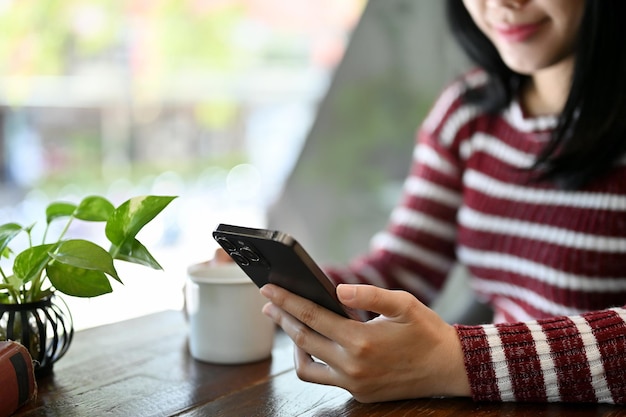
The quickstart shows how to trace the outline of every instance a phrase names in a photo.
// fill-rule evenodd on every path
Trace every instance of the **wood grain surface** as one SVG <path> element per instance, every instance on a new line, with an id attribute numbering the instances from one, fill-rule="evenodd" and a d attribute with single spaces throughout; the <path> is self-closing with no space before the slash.
<path id="1" fill-rule="evenodd" d="M 455 416 L 596 416 L 609 417 L 626 416 L 626 407 L 603 405 L 553 404 L 475 403 L 468 399 L 429 399 L 370 404 L 361 404 L 353 400 L 348 392 L 338 388 L 305 383 L 297 378 L 293 366 L 291 342 L 282 332 L 278 332 L 271 359 L 246 365 L 216 365 L 198 362 L 189 356 L 187 345 L 187 327 L 182 312 L 169 311 L 78 332 L 66 356 L 55 364 L 53 375 L 39 380 L 39 395 L 37 401 L 20 409 L 17 416 L 137 416 L 260 416 L 361 416 L 428 416 L 432 417 Z"/>

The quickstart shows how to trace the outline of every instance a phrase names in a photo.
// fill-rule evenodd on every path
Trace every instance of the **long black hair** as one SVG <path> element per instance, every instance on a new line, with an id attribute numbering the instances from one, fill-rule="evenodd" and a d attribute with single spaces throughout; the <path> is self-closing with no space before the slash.
<path id="1" fill-rule="evenodd" d="M 626 0 L 587 0 L 577 40 L 575 62 L 570 92 L 551 139 L 540 154 L 532 168 L 539 171 L 538 179 L 553 181 L 564 189 L 577 189 L 606 172 L 626 152 L 626 25 L 622 21 L 626 14 Z M 505 109 L 519 92 L 527 76 L 514 72 L 507 67 L 491 42 L 474 23 L 461 0 L 447 0 L 447 16 L 451 31 L 470 59 L 489 74 L 489 81 L 483 90 L 469 92 L 464 98 L 468 102 L 477 104 L 487 111 L 496 112 Z"/>

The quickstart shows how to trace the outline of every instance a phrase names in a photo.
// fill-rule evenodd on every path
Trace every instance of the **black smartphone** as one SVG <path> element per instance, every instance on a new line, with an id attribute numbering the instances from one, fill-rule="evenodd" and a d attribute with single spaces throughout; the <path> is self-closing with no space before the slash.
<path id="1" fill-rule="evenodd" d="M 213 232 L 213 236 L 216 241 L 245 272 L 259 288 L 268 283 L 273 283 L 345 317 L 361 321 L 360 313 L 342 305 L 337 298 L 334 284 L 294 238 L 287 234 L 279 231 L 244 227 L 225 224 L 219 224 Z"/>

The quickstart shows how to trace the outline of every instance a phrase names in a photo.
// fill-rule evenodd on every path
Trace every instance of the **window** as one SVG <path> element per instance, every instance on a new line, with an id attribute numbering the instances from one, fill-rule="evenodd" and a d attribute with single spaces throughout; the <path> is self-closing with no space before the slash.
<path id="1" fill-rule="evenodd" d="M 4 126 L 0 148 L 0 218 L 28 222 L 43 212 L 49 200 L 66 199 L 74 202 L 89 194 L 104 194 L 118 204 L 131 195 L 149 193 L 181 196 L 145 232 L 143 240 L 166 269 L 164 273 L 120 265 L 126 287 L 115 286 L 113 294 L 91 300 L 69 299 L 77 329 L 182 304 L 181 286 L 187 264 L 209 258 L 213 247 L 209 233 L 218 221 L 235 221 L 253 225 L 264 223 L 266 207 L 276 198 L 297 157 L 316 110 L 365 5 L 365 0 L 136 0 L 121 2 L 102 0 L 62 2 L 22 2 L 0 1 L 0 24 L 4 30 L 0 42 L 0 115 Z"/>

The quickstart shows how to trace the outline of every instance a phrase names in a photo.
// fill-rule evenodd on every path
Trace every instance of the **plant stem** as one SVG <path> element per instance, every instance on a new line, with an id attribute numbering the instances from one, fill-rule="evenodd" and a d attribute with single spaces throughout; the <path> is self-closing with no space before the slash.
<path id="1" fill-rule="evenodd" d="M 50 224 L 48 223 L 47 223 L 45 228 L 41 243 L 41 244 L 45 244 L 47 237 L 47 236 L 49 229 Z M 30 238 L 29 239 L 30 241 Z M 31 245 L 32 247 L 32 244 Z"/>
<path id="2" fill-rule="evenodd" d="M 18 292 L 17 292 L 8 284 L 0 284 L 0 288 L 1 288 L 7 291 L 10 297 L 14 299 L 17 304 L 21 304 L 22 300 Z"/>
<path id="3" fill-rule="evenodd" d="M 114 260 L 115 259 L 118 254 L 120 250 L 120 247 L 116 245 L 112 245 L 109 251 L 109 252 Z"/>
<path id="4" fill-rule="evenodd" d="M 26 298 L 26 294 L 30 295 L 30 299 L 28 301 L 34 302 L 39 298 L 44 281 L 45 270 L 39 271 L 38 277 L 36 277 L 31 281 L 30 290 L 27 291 L 24 285 L 24 293 Z M 71 215 L 68 220 L 60 234 L 57 240 L 57 243 L 62 242 L 61 241 L 67 232 L 75 217 Z M 42 244 L 46 244 L 48 232 L 51 224 L 47 222 L 42 241 Z M 30 232 L 29 234 L 29 242 L 30 240 Z M 55 252 L 59 249 L 57 248 Z"/>
<path id="5" fill-rule="evenodd" d="M 2 276 L 2 282 L 5 284 L 0 284 L 0 288 L 6 289 L 9 294 L 15 301 L 15 302 L 19 304 L 21 300 L 20 295 L 19 297 L 19 292 L 15 292 L 15 291 L 8 281 L 8 279 L 1 267 L 0 269 L 0 273 Z"/>
<path id="6" fill-rule="evenodd" d="M 70 216 L 68 221 L 65 226 L 58 238 L 56 242 L 60 242 L 63 238 L 67 232 L 75 217 L 73 215 L 71 216 Z"/>
<path id="7" fill-rule="evenodd" d="M 27 300 L 31 302 L 38 300 L 41 292 L 42 285 L 43 287 L 45 270 L 42 270 L 31 282 L 30 291 L 24 291 L 24 294 L 29 294 L 31 299 Z"/>

